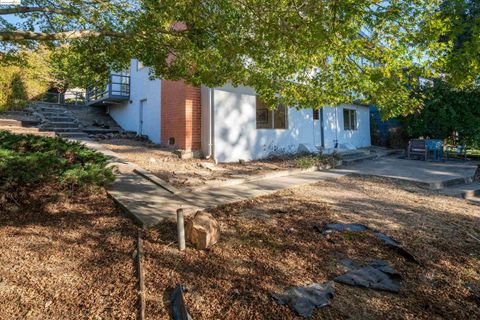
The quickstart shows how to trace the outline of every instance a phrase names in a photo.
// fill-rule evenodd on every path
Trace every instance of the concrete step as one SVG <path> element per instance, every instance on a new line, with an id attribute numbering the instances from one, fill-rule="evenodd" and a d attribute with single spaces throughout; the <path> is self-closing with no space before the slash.
<path id="1" fill-rule="evenodd" d="M 86 138 L 89 136 L 84 132 L 77 131 L 75 132 L 71 131 L 73 132 L 57 132 L 56 135 L 63 138 Z"/>
<path id="2" fill-rule="evenodd" d="M 58 107 L 39 107 L 37 109 L 43 112 L 63 112 L 67 111 L 67 109 Z"/>
<path id="3" fill-rule="evenodd" d="M 72 118 L 67 114 L 69 113 L 60 113 L 44 112 L 40 112 L 44 117 L 48 119 L 49 118 L 55 118 L 59 117 L 60 118 L 65 117 Z"/>
<path id="4" fill-rule="evenodd" d="M 75 118 L 63 115 L 61 116 L 46 116 L 45 118 L 50 121 L 53 122 L 74 122 L 74 119 Z"/>
<path id="5" fill-rule="evenodd" d="M 69 127 L 63 128 L 57 127 L 41 128 L 42 131 L 46 131 L 63 132 L 77 132 L 82 130 L 77 126 L 78 127 Z"/>
<path id="6" fill-rule="evenodd" d="M 443 194 L 456 197 L 460 197 L 465 199 L 470 200 L 480 199 L 480 182 L 473 182 L 469 183 L 463 183 L 455 185 L 451 185 L 440 191 Z"/>
<path id="7" fill-rule="evenodd" d="M 78 128 L 78 124 L 72 121 L 73 122 L 49 122 L 49 123 L 42 126 L 44 128 Z"/>
<path id="8" fill-rule="evenodd" d="M 377 155 L 375 154 L 365 154 L 361 153 L 363 154 L 358 154 L 346 156 L 347 157 L 342 156 L 341 161 L 342 161 L 342 165 L 350 165 L 358 163 L 363 161 L 370 160 L 377 158 Z"/>
<path id="9" fill-rule="evenodd" d="M 83 131 L 89 134 L 100 134 L 117 133 L 121 131 L 123 131 L 119 128 L 113 128 L 109 129 L 99 128 L 85 128 L 81 131 Z"/>

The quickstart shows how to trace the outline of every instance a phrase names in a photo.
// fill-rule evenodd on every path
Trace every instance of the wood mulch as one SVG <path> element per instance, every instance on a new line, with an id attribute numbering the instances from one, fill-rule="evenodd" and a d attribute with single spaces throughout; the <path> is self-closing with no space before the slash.
<path id="1" fill-rule="evenodd" d="M 403 275 L 403 286 L 399 294 L 335 284 L 336 293 L 331 305 L 314 312 L 314 319 L 480 319 L 480 242 L 474 238 L 480 238 L 480 207 L 460 199 L 447 197 L 406 184 L 398 184 L 385 179 L 354 177 L 346 177 L 333 181 L 324 181 L 314 185 L 285 190 L 271 195 L 210 210 L 222 226 L 222 240 L 209 251 L 198 251 L 188 247 L 184 253 L 176 250 L 175 224 L 163 224 L 148 234 L 144 243 L 147 296 L 147 319 L 168 319 L 170 293 L 178 282 L 187 287 L 185 298 L 188 309 L 194 319 L 300 319 L 286 306 L 279 306 L 271 297 L 271 293 L 280 292 L 291 286 L 327 281 L 347 271 L 338 263 L 347 257 L 364 264 L 379 258 L 386 260 Z M 423 267 L 407 261 L 370 234 L 349 232 L 323 236 L 312 227 L 330 222 L 361 223 L 384 232 L 398 240 L 421 260 Z"/>
<path id="2" fill-rule="evenodd" d="M 136 241 L 136 228 L 129 219 L 120 215 L 112 202 L 103 191 L 92 194 L 66 195 L 53 186 L 48 186 L 30 192 L 29 196 L 13 201 L 0 200 L 0 319 L 137 319 L 137 281 L 134 256 Z"/>
<path id="3" fill-rule="evenodd" d="M 279 306 L 271 297 L 271 293 L 280 292 L 291 286 L 327 281 L 347 271 L 338 262 L 347 257 L 364 264 L 379 258 L 386 260 L 403 275 L 403 287 L 398 294 L 335 284 L 335 295 L 330 306 L 315 311 L 313 319 L 480 319 L 480 207 L 464 200 L 448 197 L 404 183 L 393 182 L 387 179 L 360 177 L 344 177 L 340 179 L 281 191 L 271 195 L 216 208 L 210 211 L 221 223 L 222 233 L 221 241 L 209 251 L 198 251 L 189 247 L 184 253 L 176 250 L 176 224 L 165 223 L 146 233 L 143 243 L 144 255 L 147 319 L 170 319 L 169 295 L 178 282 L 186 286 L 185 300 L 193 319 L 300 319 L 286 306 Z M 0 319 L 133 319 L 138 317 L 138 280 L 135 268 L 136 228 L 129 219 L 120 215 L 112 202 L 104 193 L 67 195 L 51 186 L 34 191 L 21 201 L 0 202 Z M 422 262 L 421 266 L 407 261 L 369 233 L 334 233 L 324 237 L 313 226 L 331 222 L 361 223 L 384 232 L 398 240 Z"/>
<path id="4" fill-rule="evenodd" d="M 103 147 L 116 153 L 122 158 L 128 161 L 136 164 L 178 188 L 189 187 L 201 187 L 207 185 L 215 186 L 231 179 L 243 179 L 249 177 L 273 172 L 283 170 L 298 168 L 295 159 L 280 159 L 265 161 L 250 161 L 243 164 L 237 163 L 227 163 L 215 164 L 212 160 L 198 159 L 181 159 L 169 149 L 162 148 L 156 145 L 147 142 L 130 139 L 110 139 L 98 141 Z"/>

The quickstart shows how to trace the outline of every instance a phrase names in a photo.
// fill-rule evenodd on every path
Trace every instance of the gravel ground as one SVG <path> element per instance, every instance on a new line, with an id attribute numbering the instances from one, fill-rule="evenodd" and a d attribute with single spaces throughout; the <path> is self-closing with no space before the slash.
<path id="1" fill-rule="evenodd" d="M 136 164 L 151 172 L 160 178 L 179 188 L 186 187 L 195 187 L 207 185 L 213 185 L 224 182 L 230 179 L 240 179 L 255 175 L 298 167 L 295 160 L 271 161 L 254 161 L 243 164 L 237 163 L 219 164 L 215 165 L 213 161 L 209 161 L 204 159 L 181 159 L 171 151 L 157 146 L 140 141 L 125 139 L 111 139 L 99 141 L 102 146 L 116 153 L 121 157 L 128 161 Z"/>
<path id="2" fill-rule="evenodd" d="M 133 255 L 136 241 L 136 228 L 129 219 L 120 215 L 111 200 L 102 192 L 95 195 L 77 195 L 67 197 L 53 188 L 46 188 L 31 192 L 29 197 L 16 205 L 0 203 L 0 319 L 137 319 L 137 280 Z"/>
<path id="3" fill-rule="evenodd" d="M 393 183 L 385 178 L 345 177 L 340 179 L 282 191 L 272 195 L 217 208 L 211 211 L 221 224 L 222 240 L 209 251 L 199 251 L 189 248 L 181 254 L 175 247 L 175 225 L 162 225 L 149 233 L 144 244 L 145 255 L 148 319 L 168 319 L 169 294 L 176 283 L 182 283 L 188 290 L 185 295 L 186 303 L 194 319 L 298 319 L 288 307 L 276 305 L 269 294 L 279 292 L 288 287 L 326 281 L 346 272 L 338 262 L 347 257 L 364 264 L 379 258 L 386 260 L 403 275 L 403 287 L 398 294 L 335 284 L 336 293 L 331 306 L 315 311 L 313 319 L 479 319 L 480 313 L 480 207 L 459 199 L 447 197 L 406 184 Z M 313 226 L 332 222 L 361 223 L 382 231 L 398 240 L 422 262 L 423 267 L 409 262 L 368 233 L 336 233 L 324 236 L 314 230 Z"/>

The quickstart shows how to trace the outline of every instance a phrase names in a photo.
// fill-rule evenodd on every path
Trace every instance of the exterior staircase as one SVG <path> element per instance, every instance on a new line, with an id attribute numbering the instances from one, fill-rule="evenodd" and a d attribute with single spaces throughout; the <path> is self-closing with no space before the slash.
<path id="1" fill-rule="evenodd" d="M 61 105 L 47 104 L 42 104 L 40 103 L 31 107 L 34 114 L 40 118 L 42 122 L 39 127 L 43 131 L 55 132 L 57 136 L 65 138 L 84 138 L 88 137 L 87 133 L 83 132 L 79 123 L 67 109 L 67 107 Z"/>
<path id="2" fill-rule="evenodd" d="M 123 132 L 123 129 L 100 107 L 91 107 L 83 105 L 78 105 L 74 106 L 40 102 L 32 102 L 28 108 L 20 111 L 12 111 L 0 113 L 0 130 L 6 130 L 14 133 L 23 134 L 32 134 L 44 136 L 58 136 L 63 138 L 76 139 L 88 139 L 100 134 L 105 135 Z"/>
<path id="3" fill-rule="evenodd" d="M 56 135 L 64 138 L 79 139 L 86 139 L 98 134 L 110 134 L 122 132 L 124 130 L 100 107 L 91 107 L 83 105 L 78 105 L 74 106 L 68 105 L 52 104 L 40 103 L 38 102 L 31 105 L 30 109 L 41 121 L 40 129 L 46 131 L 54 131 Z"/>

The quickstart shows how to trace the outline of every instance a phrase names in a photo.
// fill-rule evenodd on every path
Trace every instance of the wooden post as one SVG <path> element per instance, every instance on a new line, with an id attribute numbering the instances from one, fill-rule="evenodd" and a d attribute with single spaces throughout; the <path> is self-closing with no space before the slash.
<path id="1" fill-rule="evenodd" d="M 146 319 L 145 318 L 145 291 L 144 276 L 142 260 L 143 256 L 143 248 L 142 243 L 141 230 L 138 231 L 137 246 L 137 269 L 139 280 L 139 292 L 140 314 L 140 320 Z"/>
<path id="2" fill-rule="evenodd" d="M 184 215 L 183 208 L 182 210 L 181 208 L 177 210 L 177 228 L 178 238 L 179 250 L 185 250 L 185 239 L 184 220 Z"/>

